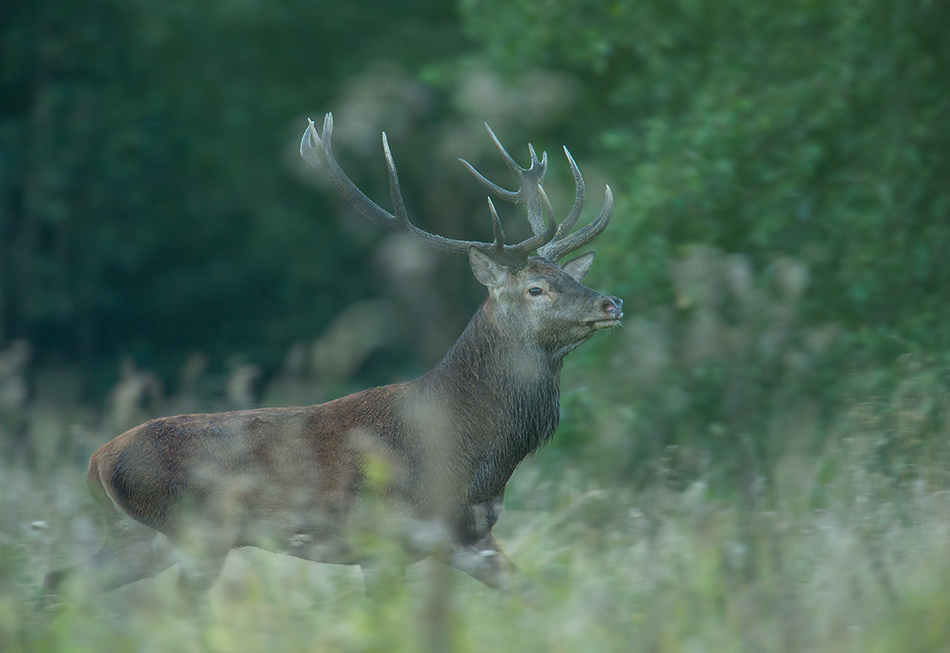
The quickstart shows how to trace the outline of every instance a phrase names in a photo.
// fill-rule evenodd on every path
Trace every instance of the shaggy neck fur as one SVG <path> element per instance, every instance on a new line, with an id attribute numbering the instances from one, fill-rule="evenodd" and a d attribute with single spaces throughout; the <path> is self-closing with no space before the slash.
<path id="1" fill-rule="evenodd" d="M 467 485 L 467 499 L 475 503 L 491 500 L 502 493 L 506 483 L 520 462 L 541 447 L 553 436 L 559 422 L 559 380 L 563 359 L 545 353 L 536 345 L 523 339 L 503 336 L 503 330 L 492 313 L 493 305 L 489 300 L 479 309 L 460 338 L 440 363 L 420 380 L 425 390 L 453 407 L 451 418 L 456 450 L 448 455 L 474 472 Z"/>

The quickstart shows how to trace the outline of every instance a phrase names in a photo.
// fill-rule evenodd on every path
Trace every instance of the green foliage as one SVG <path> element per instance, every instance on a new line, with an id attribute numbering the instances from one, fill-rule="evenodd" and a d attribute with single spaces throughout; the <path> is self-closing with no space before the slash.
<path id="1" fill-rule="evenodd" d="M 620 190 L 610 236 L 599 241 L 594 284 L 626 298 L 627 327 L 619 349 L 615 340 L 581 351 L 572 363 L 587 374 L 582 390 L 568 399 L 567 437 L 559 441 L 574 448 L 607 446 L 606 461 L 645 481 L 668 452 L 690 479 L 710 474 L 737 479 L 766 477 L 788 449 L 821 450 L 844 403 L 869 401 L 866 391 L 851 384 L 851 375 L 877 369 L 892 384 L 905 373 L 891 362 L 903 352 L 934 359 L 937 370 L 946 358 L 946 297 L 950 288 L 950 156 L 950 83 L 944 72 L 950 65 L 950 48 L 939 26 L 950 20 L 946 5 L 934 2 L 815 2 L 794 0 L 770 4 L 627 1 L 597 3 L 565 0 L 544 3 L 468 0 L 462 4 L 467 26 L 493 63 L 515 73 L 530 65 L 572 72 L 582 86 L 579 110 L 564 129 L 582 143 Z"/>
<path id="2" fill-rule="evenodd" d="M 637 219 L 618 220 L 612 225 L 616 279 L 626 279 L 630 261 L 665 259 L 684 243 L 707 242 L 728 251 L 747 252 L 760 267 L 779 251 L 807 264 L 815 279 L 808 296 L 810 314 L 878 334 L 900 333 L 905 339 L 925 346 L 942 345 L 943 301 L 950 277 L 948 268 L 950 191 L 944 181 L 950 176 L 950 128 L 943 118 L 950 109 L 950 87 L 943 72 L 950 63 L 950 50 L 939 26 L 950 18 L 945 5 L 933 2 L 784 2 L 758 6 L 752 3 L 579 2 L 517 3 L 472 0 L 463 4 L 471 30 L 498 59 L 515 68 L 525 60 L 579 71 L 591 96 L 580 126 L 599 150 L 613 154 L 612 164 L 625 191 L 620 206 Z M 616 250 L 633 247 L 634 256 Z M 651 290 L 633 285 L 636 294 Z"/>
<path id="3" fill-rule="evenodd" d="M 531 586 L 526 594 L 494 592 L 453 570 L 438 596 L 446 612 L 451 651 L 576 651 L 659 650 L 853 651 L 942 650 L 950 640 L 946 624 L 948 565 L 948 507 L 946 494 L 912 487 L 883 499 L 873 491 L 886 481 L 867 469 L 866 452 L 844 446 L 837 454 L 843 463 L 825 510 L 799 512 L 792 503 L 765 511 L 714 498 L 701 482 L 680 493 L 659 483 L 645 493 L 599 489 L 568 473 L 552 485 L 529 467 L 513 482 L 513 493 L 555 502 L 547 509 L 528 503 L 525 510 L 506 512 L 498 524 L 499 537 Z M 433 651 L 430 612 L 435 568 L 427 562 L 410 568 L 405 584 L 388 585 L 379 596 L 365 597 L 358 571 L 335 565 L 321 565 L 251 549 L 233 552 L 208 600 L 196 606 L 178 596 L 175 569 L 107 594 L 90 594 L 77 584 L 57 603 L 37 589 L 43 572 L 64 557 L 82 558 L 96 549 L 86 512 L 92 500 L 77 494 L 83 485 L 80 471 L 63 466 L 54 476 L 31 476 L 5 469 L 0 474 L 7 510 L 0 519 L 0 570 L 0 641 L 6 651 L 156 650 L 256 651 L 265 650 L 377 651 Z M 790 468 L 789 477 L 814 480 L 812 462 Z M 895 508 L 894 498 L 903 503 L 904 516 Z"/>
<path id="4" fill-rule="evenodd" d="M 374 280 L 365 263 L 367 244 L 340 235 L 340 221 L 323 195 L 300 183 L 291 147 L 305 126 L 306 111 L 323 111 L 343 81 L 398 47 L 405 66 L 458 50 L 457 30 L 444 3 L 421 0 L 409 16 L 396 4 L 350 2 L 328 7 L 309 2 L 167 2 L 162 4 L 64 1 L 7 5 L 3 10 L 3 70 L 0 91 L 0 343 L 15 337 L 29 337 L 41 359 L 77 360 L 114 376 L 116 357 L 128 353 L 169 377 L 189 351 L 206 350 L 219 366 L 225 357 L 241 350 L 272 367 L 279 364 L 293 340 L 310 337 L 355 297 L 371 296 Z"/>

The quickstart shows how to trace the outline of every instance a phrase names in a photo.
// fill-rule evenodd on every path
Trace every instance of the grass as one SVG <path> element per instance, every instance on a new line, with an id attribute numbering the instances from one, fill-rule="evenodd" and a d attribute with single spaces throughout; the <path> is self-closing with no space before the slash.
<path id="1" fill-rule="evenodd" d="M 434 598 L 447 603 L 448 649 L 460 651 L 950 651 L 950 494 L 915 486 L 898 497 L 864 491 L 889 481 L 847 464 L 829 489 L 828 508 L 803 510 L 795 500 L 763 499 L 761 508 L 743 501 L 712 497 L 701 482 L 679 492 L 658 487 L 643 492 L 593 487 L 570 472 L 556 484 L 544 479 L 531 461 L 515 476 L 511 493 L 521 510 L 507 510 L 496 529 L 504 546 L 532 586 L 529 592 L 506 595 L 488 589 L 458 572 L 448 571 L 448 592 Z M 0 522 L 0 651 L 415 651 L 441 647 L 431 643 L 434 562 L 413 566 L 404 585 L 393 587 L 377 600 L 365 597 L 359 569 L 311 563 L 252 549 L 233 552 L 206 605 L 196 608 L 179 602 L 175 570 L 104 595 L 88 595 L 76 587 L 56 606 L 49 605 L 39 588 L 43 573 L 57 563 L 90 555 L 99 543 L 80 467 L 63 465 L 43 477 L 7 467 L 0 476 L 5 509 Z M 531 495 L 544 492 L 548 510 L 531 510 Z"/>
<path id="2" fill-rule="evenodd" d="M 727 432 L 700 442 L 718 456 L 713 462 L 666 469 L 678 462 L 664 453 L 641 491 L 616 481 L 616 470 L 593 456 L 580 463 L 562 451 L 547 450 L 523 463 L 508 486 L 506 509 L 494 530 L 503 548 L 520 567 L 526 588 L 510 595 L 489 590 L 464 574 L 426 562 L 411 567 L 405 583 L 386 584 L 378 596 L 367 598 L 359 569 L 311 563 L 254 549 L 233 552 L 205 604 L 183 604 L 176 587 L 177 569 L 105 594 L 90 594 L 77 584 L 56 604 L 39 589 L 46 571 L 91 556 L 101 543 L 97 510 L 85 487 L 85 465 L 90 453 L 112 434 L 143 419 L 141 394 L 116 392 L 111 412 L 99 414 L 39 379 L 36 400 L 4 415 L 28 434 L 32 454 L 27 464 L 6 460 L 0 467 L 0 651 L 205 651 L 227 653 L 249 651 L 473 651 L 832 652 L 950 651 L 950 400 L 943 367 L 909 360 L 887 385 L 868 375 L 854 378 L 859 387 L 822 434 L 820 450 L 795 443 L 816 441 L 817 420 L 778 420 L 768 433 L 769 443 L 789 443 L 767 460 L 757 454 L 742 462 L 747 486 L 730 490 L 718 481 L 730 454 L 744 449 L 722 445 Z M 595 410 L 574 415 L 591 415 L 591 447 L 604 446 L 616 459 L 645 427 L 609 422 L 618 412 L 602 398 Z M 181 412 L 188 398 L 177 396 L 161 406 L 164 412 Z M 146 387 L 132 374 L 119 389 Z"/>

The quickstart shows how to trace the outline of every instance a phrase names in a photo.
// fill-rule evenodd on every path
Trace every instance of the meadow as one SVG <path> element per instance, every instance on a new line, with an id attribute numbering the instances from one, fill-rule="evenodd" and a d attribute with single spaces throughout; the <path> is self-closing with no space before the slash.
<path id="1" fill-rule="evenodd" d="M 201 404 L 199 397 L 155 395 L 150 373 L 127 369 L 106 410 L 36 401 L 21 406 L 20 419 L 30 438 L 28 459 L 14 451 L 0 470 L 0 570 L 0 649 L 7 651 L 250 651 L 273 650 L 344 651 L 935 651 L 950 647 L 950 494 L 939 487 L 945 471 L 937 451 L 917 458 L 912 482 L 902 481 L 879 464 L 881 440 L 899 434 L 909 441 L 933 429 L 934 407 L 946 408 L 946 396 L 921 394 L 922 384 L 934 381 L 933 370 L 911 368 L 903 387 L 874 402 L 856 403 L 830 434 L 820 455 L 781 456 L 768 475 L 735 492 L 711 486 L 700 476 L 684 485 L 677 471 L 675 447 L 660 458 L 653 482 L 635 488 L 612 481 L 591 461 L 566 462 L 556 446 L 526 461 L 512 479 L 496 534 L 521 571 L 517 589 L 508 594 L 491 590 L 462 574 L 427 560 L 411 567 L 404 583 L 392 582 L 368 597 L 358 568 L 310 563 L 253 549 L 233 551 L 205 606 L 181 602 L 174 569 L 106 594 L 89 593 L 77 582 L 59 599 L 41 591 L 42 576 L 52 568 L 89 557 L 100 544 L 101 523 L 85 487 L 85 460 L 119 423 L 134 423 L 154 410 Z M 223 402 L 240 402 L 241 379 L 229 378 Z M 624 336 L 602 344 L 622 348 Z M 287 389 L 287 379 L 274 379 L 273 386 Z M 13 420 L 13 405 L 7 404 L 5 418 Z"/>

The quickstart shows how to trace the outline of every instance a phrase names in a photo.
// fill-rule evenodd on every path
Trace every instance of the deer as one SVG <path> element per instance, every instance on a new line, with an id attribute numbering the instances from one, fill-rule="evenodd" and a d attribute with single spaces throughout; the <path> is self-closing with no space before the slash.
<path id="1" fill-rule="evenodd" d="M 319 133 L 311 119 L 300 142 L 300 156 L 324 176 L 340 195 L 374 225 L 442 252 L 467 255 L 474 276 L 489 293 L 459 338 L 436 366 L 416 380 L 364 390 L 317 405 L 161 417 L 132 428 L 99 448 L 90 459 L 87 484 L 107 523 L 105 544 L 81 569 L 102 592 L 153 576 L 178 563 L 180 588 L 198 596 L 211 589 L 231 549 L 252 546 L 317 562 L 360 565 L 366 577 L 384 563 L 369 543 L 382 536 L 402 553 L 397 564 L 404 566 L 432 556 L 493 588 L 509 589 L 516 568 L 491 534 L 502 510 L 506 485 L 520 463 L 552 439 L 560 420 L 560 376 L 565 356 L 598 332 L 620 324 L 623 301 L 581 284 L 595 257 L 593 250 L 559 265 L 558 260 L 593 241 L 607 226 L 614 203 L 609 185 L 600 216 L 572 233 L 584 205 L 585 185 L 577 164 L 564 147 L 575 184 L 575 204 L 560 223 L 542 186 L 548 154 L 540 158 L 529 144 L 530 167 L 518 166 L 486 123 L 490 138 L 520 186 L 512 192 L 488 180 L 463 158 L 459 160 L 492 195 L 525 208 L 532 235 L 517 244 L 507 244 L 496 208 L 488 197 L 494 242 L 460 241 L 424 231 L 410 222 L 385 131 L 382 139 L 394 212 L 383 209 L 357 188 L 336 162 L 331 147 L 333 119 L 329 112 Z M 76 567 L 49 572 L 43 586 L 54 592 Z"/>

